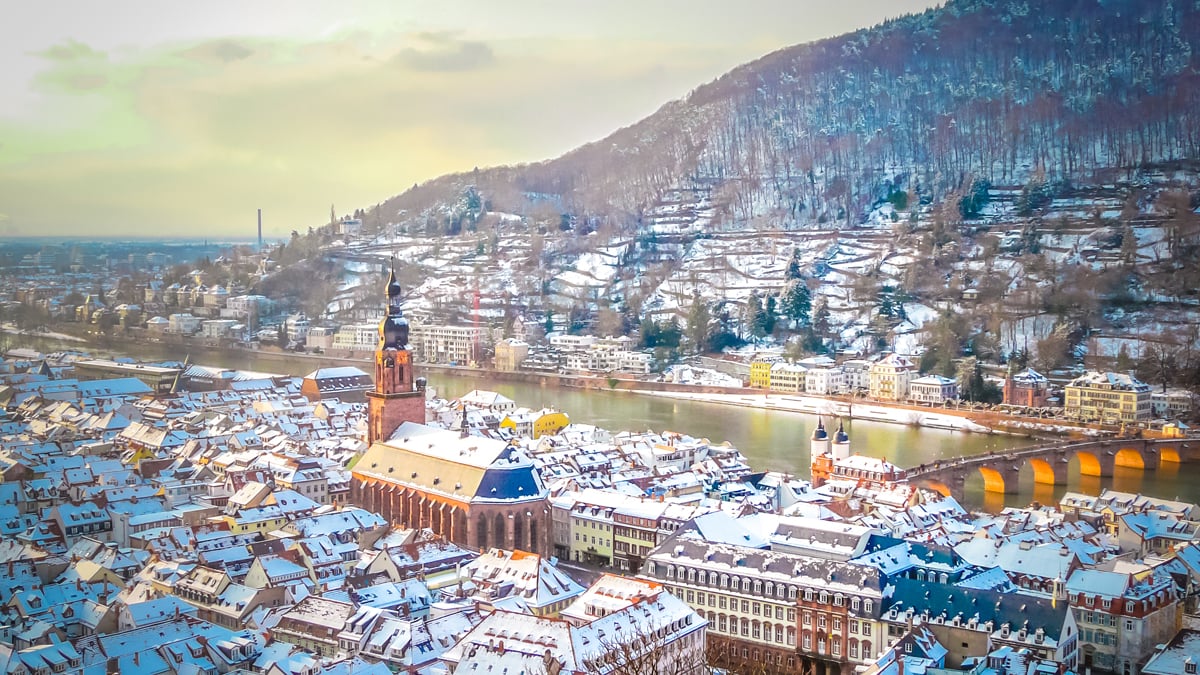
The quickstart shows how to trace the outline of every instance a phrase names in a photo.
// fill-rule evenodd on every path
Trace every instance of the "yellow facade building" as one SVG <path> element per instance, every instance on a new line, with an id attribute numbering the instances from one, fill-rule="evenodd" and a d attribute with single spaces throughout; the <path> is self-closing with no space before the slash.
<path id="1" fill-rule="evenodd" d="M 782 360 L 778 357 L 771 357 L 757 356 L 750 362 L 749 373 L 749 377 L 750 387 L 757 388 L 767 389 L 771 388 L 771 368 Z"/>
<path id="2" fill-rule="evenodd" d="M 869 371 L 869 395 L 873 398 L 881 400 L 901 401 L 907 399 L 910 381 L 916 369 L 911 361 L 900 355 L 893 353 L 883 359 L 871 365 Z"/>
<path id="3" fill-rule="evenodd" d="M 1069 418 L 1087 422 L 1097 422 L 1105 424 L 1120 424 L 1133 423 L 1151 418 L 1151 387 L 1130 374 L 1092 371 L 1074 379 L 1065 388 L 1064 414 Z"/>

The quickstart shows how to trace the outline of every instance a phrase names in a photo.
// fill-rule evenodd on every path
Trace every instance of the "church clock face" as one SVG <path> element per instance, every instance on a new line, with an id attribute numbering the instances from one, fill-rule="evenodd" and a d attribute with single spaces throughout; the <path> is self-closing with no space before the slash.
<path id="1" fill-rule="evenodd" d="M 396 364 L 401 365 L 408 365 L 409 361 L 409 355 L 407 351 L 401 351 L 395 355 L 394 359 Z"/>

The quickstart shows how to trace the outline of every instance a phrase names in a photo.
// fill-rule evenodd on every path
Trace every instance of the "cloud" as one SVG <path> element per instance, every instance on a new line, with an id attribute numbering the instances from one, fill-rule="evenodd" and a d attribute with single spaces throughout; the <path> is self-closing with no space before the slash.
<path id="1" fill-rule="evenodd" d="M 48 60 L 59 62 L 90 60 L 88 61 L 103 60 L 108 57 L 104 52 L 97 50 L 84 43 L 69 38 L 65 42 L 53 45 L 37 54 Z"/>
<path id="2" fill-rule="evenodd" d="M 416 35 L 416 45 L 403 48 L 396 53 L 393 61 L 403 67 L 414 71 L 437 72 L 453 72 L 477 70 L 492 65 L 495 60 L 494 50 L 487 44 L 480 41 L 460 40 L 450 32 L 424 32 Z"/>
<path id="3" fill-rule="evenodd" d="M 241 42 L 230 39 L 223 39 L 203 43 L 185 50 L 180 54 L 185 58 L 206 62 L 214 62 L 226 64 L 247 59 L 256 52 Z"/>
<path id="4" fill-rule="evenodd" d="M 106 87 L 110 82 L 109 71 L 113 68 L 106 53 L 76 40 L 70 39 L 52 46 L 36 54 L 49 61 L 50 65 L 34 79 L 37 83 L 47 88 L 73 93 L 87 93 Z"/>

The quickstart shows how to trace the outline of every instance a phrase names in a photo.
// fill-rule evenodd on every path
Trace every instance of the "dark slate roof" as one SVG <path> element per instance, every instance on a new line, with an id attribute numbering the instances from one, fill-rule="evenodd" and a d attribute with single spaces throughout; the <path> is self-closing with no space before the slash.
<path id="1" fill-rule="evenodd" d="M 901 617 L 911 607 L 918 614 L 928 613 L 930 617 L 942 616 L 948 621 L 959 615 L 964 622 L 976 617 L 981 624 L 990 620 L 997 629 L 1007 622 L 1013 630 L 1019 630 L 1027 620 L 1029 632 L 1042 627 L 1047 637 L 1057 641 L 1064 626 L 1069 608 L 1067 602 L 1058 602 L 1056 608 L 1050 599 L 1019 593 L 1001 593 L 996 591 L 964 588 L 953 585 L 905 578 L 896 578 L 890 581 L 893 588 L 892 597 L 885 599 L 885 618 L 894 606 Z"/>

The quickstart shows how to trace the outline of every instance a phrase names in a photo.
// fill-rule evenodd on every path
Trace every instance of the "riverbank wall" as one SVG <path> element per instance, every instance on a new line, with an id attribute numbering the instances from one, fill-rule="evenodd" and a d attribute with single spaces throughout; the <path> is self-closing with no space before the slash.
<path id="1" fill-rule="evenodd" d="M 417 363 L 423 374 L 433 374 L 589 390 L 683 398 L 722 404 L 808 414 L 817 414 L 908 425 L 986 433 L 1004 433 L 1020 435 L 1055 435 L 1076 438 L 1093 437 L 1114 431 L 1064 420 L 1021 417 L 995 411 L 919 406 L 897 402 L 876 401 L 846 396 L 818 396 L 767 391 L 742 387 L 686 384 L 638 379 L 626 376 L 600 376 L 528 371 L 508 371 L 485 368 Z M 284 364 L 293 368 L 298 363 L 311 363 L 314 370 L 327 365 L 353 365 L 371 371 L 371 359 L 368 355 L 346 354 L 314 354 L 286 351 L 273 347 L 250 349 L 179 336 L 167 336 L 151 340 L 117 336 L 106 337 L 96 342 L 63 344 L 64 349 L 126 351 L 141 346 L 176 351 L 180 360 L 186 355 L 194 363 L 203 363 L 206 355 L 243 354 L 263 362 Z M 58 341 L 60 335 L 27 333 L 22 336 Z"/>

